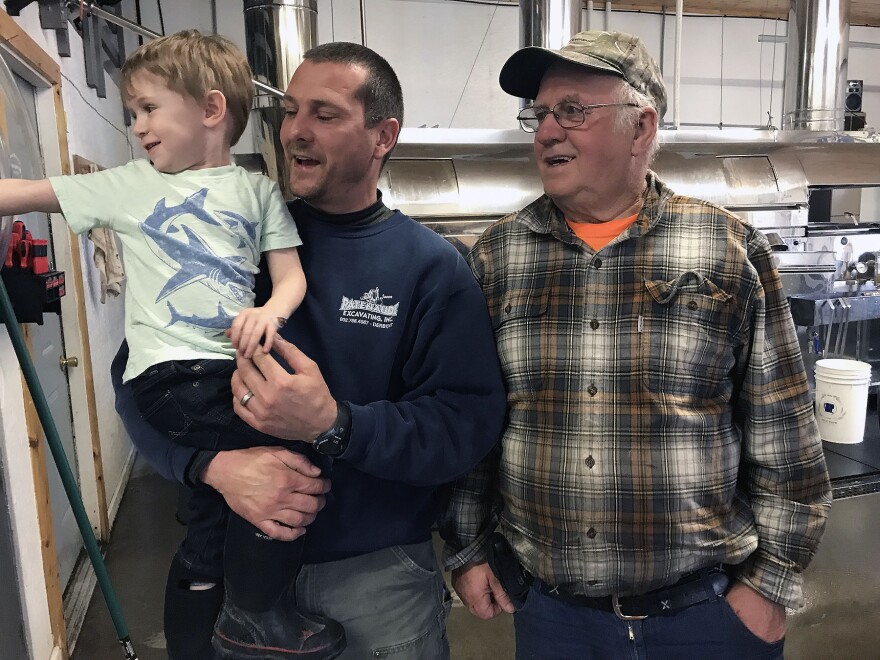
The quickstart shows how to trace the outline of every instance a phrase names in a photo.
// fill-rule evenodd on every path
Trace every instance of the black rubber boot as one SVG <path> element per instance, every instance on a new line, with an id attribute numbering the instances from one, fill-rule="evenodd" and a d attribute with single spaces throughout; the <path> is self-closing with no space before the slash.
<path id="1" fill-rule="evenodd" d="M 343 627 L 334 620 L 296 610 L 293 597 L 282 597 L 270 611 L 257 613 L 245 610 L 235 605 L 226 593 L 222 609 L 215 625 L 212 643 L 218 659 L 225 660 L 241 659 L 256 660 L 330 660 L 339 656 L 346 647 Z"/>

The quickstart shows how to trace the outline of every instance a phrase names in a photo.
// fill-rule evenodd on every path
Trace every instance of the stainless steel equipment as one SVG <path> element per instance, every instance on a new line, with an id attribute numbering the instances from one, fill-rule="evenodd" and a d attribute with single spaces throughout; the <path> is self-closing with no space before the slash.
<path id="1" fill-rule="evenodd" d="M 244 10 L 247 56 L 256 81 L 273 88 L 284 90 L 297 66 L 301 63 L 303 54 L 317 44 L 317 0 L 244 0 Z M 288 197 L 289 164 L 284 156 L 279 136 L 284 113 L 278 97 L 271 93 L 259 93 L 255 100 L 256 140 L 268 174 L 279 183 L 283 193 Z"/>
<path id="2" fill-rule="evenodd" d="M 844 119 L 843 102 L 843 82 L 847 77 L 849 29 L 849 0 L 792 0 L 788 20 L 788 44 L 786 52 L 786 74 L 784 79 L 783 124 L 785 128 L 817 130 L 838 130 L 843 128 Z"/>

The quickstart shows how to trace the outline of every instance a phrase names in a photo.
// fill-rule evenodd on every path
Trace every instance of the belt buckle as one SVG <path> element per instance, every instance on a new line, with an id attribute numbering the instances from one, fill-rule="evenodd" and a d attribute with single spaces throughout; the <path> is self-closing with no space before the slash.
<path id="1" fill-rule="evenodd" d="M 611 598 L 612 606 L 614 614 L 620 619 L 625 621 L 642 620 L 647 619 L 648 615 L 627 615 L 623 613 L 620 606 L 618 595 L 612 595 Z"/>

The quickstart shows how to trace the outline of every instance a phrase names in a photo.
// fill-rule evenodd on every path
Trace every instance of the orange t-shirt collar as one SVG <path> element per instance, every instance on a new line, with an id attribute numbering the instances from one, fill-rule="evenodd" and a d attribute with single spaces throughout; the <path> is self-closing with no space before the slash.
<path id="1" fill-rule="evenodd" d="M 566 221 L 572 231 L 595 251 L 599 251 L 636 221 L 640 212 L 633 215 L 604 222 L 595 223 Z"/>

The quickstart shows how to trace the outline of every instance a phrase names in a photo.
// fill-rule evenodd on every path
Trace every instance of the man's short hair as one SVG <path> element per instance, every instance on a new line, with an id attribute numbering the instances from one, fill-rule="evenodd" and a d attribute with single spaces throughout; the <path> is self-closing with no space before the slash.
<path id="1" fill-rule="evenodd" d="M 620 32 L 582 31 L 574 36 L 568 44 L 557 50 L 537 47 L 527 47 L 515 52 L 505 63 L 500 74 L 500 84 L 503 90 L 514 96 L 530 99 L 536 99 L 544 75 L 552 65 L 561 62 L 572 64 L 593 72 L 617 76 L 622 79 L 636 91 L 652 100 L 652 105 L 662 121 L 668 101 L 661 71 L 641 40 L 636 36 Z"/>
<path id="2" fill-rule="evenodd" d="M 233 42 L 221 36 L 213 35 L 202 35 L 198 30 L 186 30 L 145 43 L 128 56 L 122 68 L 120 87 L 123 99 L 131 99 L 131 79 L 139 72 L 147 72 L 163 80 L 170 90 L 183 95 L 187 95 L 201 104 L 210 90 L 218 90 L 225 96 L 230 128 L 229 135 L 230 145 L 236 144 L 246 127 L 254 96 L 251 70 L 244 54 Z"/>
<path id="3" fill-rule="evenodd" d="M 302 59 L 316 63 L 328 62 L 359 66 L 365 69 L 367 74 L 364 84 L 356 91 L 355 97 L 363 104 L 366 128 L 371 128 L 385 119 L 395 118 L 402 127 L 404 109 L 401 85 L 396 74 L 388 62 L 376 52 L 359 44 L 348 42 L 334 42 L 319 45 L 306 52 Z"/>

